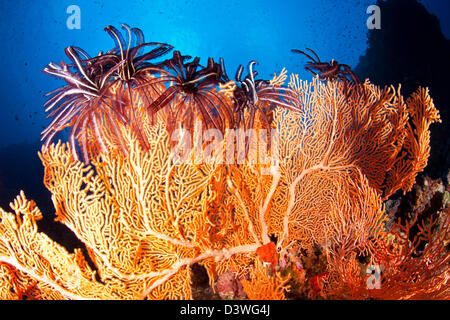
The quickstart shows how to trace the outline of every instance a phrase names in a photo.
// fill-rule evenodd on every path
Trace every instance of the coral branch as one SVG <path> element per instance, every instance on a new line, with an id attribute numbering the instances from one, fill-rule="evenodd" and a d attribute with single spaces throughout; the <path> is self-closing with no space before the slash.
<path id="1" fill-rule="evenodd" d="M 270 84 L 290 93 L 253 100 L 255 110 L 270 109 L 270 123 L 263 112 L 242 111 L 243 123 L 251 123 L 251 130 L 269 129 L 277 133 L 269 151 L 263 136 L 250 135 L 245 160 L 222 164 L 223 154 L 239 155 L 239 140 L 228 139 L 233 133 L 223 130 L 216 136 L 226 138 L 212 143 L 184 130 L 179 141 L 195 137 L 194 147 L 175 145 L 170 134 L 178 129 L 202 128 L 205 118 L 221 114 L 213 105 L 220 100 L 216 107 L 231 106 L 235 84 L 230 82 L 223 86 L 220 99 L 206 98 L 203 117 L 193 111 L 192 101 L 180 94 L 158 112 L 147 113 L 148 106 L 167 90 L 159 87 L 156 77 L 143 74 L 140 86 L 129 90 L 112 87 L 107 101 L 118 110 L 97 112 L 76 138 L 90 161 L 88 165 L 77 160 L 74 143 L 47 145 L 39 155 L 45 168 L 44 184 L 50 191 L 58 220 L 85 244 L 90 264 L 78 248 L 72 254 L 38 230 L 36 222 L 42 216 L 35 204 L 21 193 L 11 204 L 13 214 L 0 210 L 0 284 L 5 284 L 0 293 L 2 297 L 22 297 L 67 299 L 192 299 L 191 268 L 196 263 L 206 268 L 212 286 L 219 275 L 232 273 L 241 280 L 248 297 L 259 299 L 282 299 L 297 280 L 304 289 L 307 275 L 318 297 L 378 297 L 411 298 L 434 296 L 448 298 L 448 253 L 442 244 L 448 231 L 448 218 L 418 226 L 418 238 L 411 243 L 400 231 L 410 233 L 411 225 L 388 232 L 382 200 L 399 189 L 409 190 L 429 158 L 430 126 L 440 118 L 427 91 L 421 88 L 405 102 L 399 91 L 392 88 L 381 89 L 367 81 L 356 88 L 338 81 L 322 82 L 317 78 L 310 82 L 301 82 L 295 74 L 291 76 L 288 88 L 280 88 L 287 78 L 285 68 Z M 383 263 L 387 268 L 385 286 L 394 290 L 389 294 L 366 291 L 357 257 L 367 257 L 374 263 Z M 300 262 L 302 255 L 310 255 L 319 247 L 327 258 L 328 268 L 307 274 Z M 211 151 L 207 162 L 198 152 L 213 145 L 218 148 Z M 275 99 L 284 99 L 284 103 L 292 103 L 291 108 L 269 105 Z M 130 121 L 123 121 L 120 116 L 128 107 Z M 205 92 L 205 97 L 214 97 L 215 89 Z M 427 241 L 427 247 L 419 253 L 421 241 Z M 149 77 L 149 85 L 145 87 L 145 77 Z M 206 80 L 200 73 L 198 81 Z M 406 270 L 407 280 L 400 270 Z M 222 121 L 224 126 L 233 122 Z"/>

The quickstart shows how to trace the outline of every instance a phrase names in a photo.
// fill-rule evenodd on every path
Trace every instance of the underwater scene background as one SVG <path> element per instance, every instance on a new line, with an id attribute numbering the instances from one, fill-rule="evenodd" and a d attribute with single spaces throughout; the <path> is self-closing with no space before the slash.
<path id="1" fill-rule="evenodd" d="M 241 63 L 246 67 L 249 61 L 255 60 L 259 78 L 268 80 L 279 74 L 283 68 L 305 80 L 314 78 L 304 68 L 307 60 L 304 55 L 292 53 L 290 49 L 312 48 L 324 62 L 334 60 L 349 65 L 359 78 L 381 87 L 401 84 L 401 94 L 406 98 L 420 87 L 428 88 L 442 122 L 431 126 L 431 153 L 426 167 L 417 179 L 415 188 L 404 196 L 400 191 L 384 203 L 391 217 L 402 212 L 424 212 L 430 216 L 437 211 L 448 207 L 449 199 L 450 138 L 448 133 L 449 113 L 448 75 L 450 71 L 450 10 L 448 0 L 396 0 L 378 1 L 372 0 L 262 1 L 161 1 L 12 1 L 6 0 L 0 12 L 0 45 L 3 53 L 0 65 L 3 75 L 0 87 L 1 104 L 0 114 L 0 207 L 7 211 L 11 202 L 23 189 L 28 199 L 33 199 L 44 215 L 38 223 L 39 230 L 45 232 L 70 251 L 77 247 L 85 250 L 83 243 L 62 224 L 54 222 L 55 215 L 50 193 L 44 185 L 44 168 L 38 153 L 42 148 L 41 133 L 50 122 L 43 107 L 48 98 L 44 95 L 61 86 L 62 81 L 41 72 L 50 63 L 68 62 L 64 49 L 69 46 L 81 47 L 93 57 L 100 51 L 106 52 L 116 45 L 104 30 L 109 24 L 120 29 L 122 23 L 142 30 L 146 41 L 168 43 L 182 54 L 200 58 L 200 64 L 206 65 L 208 58 L 224 59 L 230 78 Z M 369 30 L 367 22 L 372 13 L 366 11 L 370 5 L 378 5 L 381 13 L 380 29 Z M 79 10 L 79 26 L 70 27 L 75 10 Z M 67 142 L 67 130 L 56 136 Z M 450 298 L 447 292 L 440 297 Z M 311 284 L 314 290 L 319 285 Z M 316 274 L 312 279 L 319 281 Z"/>

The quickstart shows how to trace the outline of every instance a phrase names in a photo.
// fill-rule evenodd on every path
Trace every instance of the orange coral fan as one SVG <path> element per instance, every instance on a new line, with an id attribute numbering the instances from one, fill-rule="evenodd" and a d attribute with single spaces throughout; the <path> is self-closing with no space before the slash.
<path id="1" fill-rule="evenodd" d="M 46 168 L 45 184 L 52 191 L 58 219 L 64 223 L 81 239 L 85 242 L 101 277 L 112 280 L 111 287 L 122 283 L 141 289 L 122 294 L 131 294 L 129 298 L 147 297 L 162 298 L 190 298 L 189 264 L 194 263 L 200 250 L 207 247 L 209 241 L 207 231 L 210 224 L 205 213 L 208 203 L 215 195 L 208 185 L 214 174 L 214 167 L 206 165 L 200 168 L 190 165 L 177 165 L 172 162 L 172 155 L 169 150 L 169 140 L 161 125 L 155 125 L 149 132 L 150 149 L 145 153 L 134 140 L 130 141 L 130 157 L 126 158 L 103 154 L 103 159 L 95 164 L 97 175 L 93 175 L 92 169 L 73 161 L 63 146 L 57 146 L 41 156 Z M 66 168 L 71 168 L 66 174 L 57 174 Z"/>
<path id="2" fill-rule="evenodd" d="M 289 241 L 300 240 L 308 247 L 313 243 L 324 244 L 337 241 L 343 247 L 346 243 L 359 246 L 361 250 L 369 249 L 370 243 L 369 238 L 375 238 L 382 232 L 383 216 L 379 194 L 384 190 L 386 196 L 401 187 L 405 190 L 411 187 L 415 176 L 422 166 L 410 165 L 412 160 L 422 156 L 428 141 L 422 137 L 428 130 L 429 123 L 438 120 L 437 112 L 428 96 L 421 100 L 412 100 L 410 105 L 405 105 L 400 94 L 389 88 L 382 90 L 367 82 L 363 85 L 365 94 L 354 94 L 346 99 L 343 93 L 343 85 L 338 82 L 321 83 L 316 80 L 310 84 L 298 81 L 293 75 L 289 86 L 298 91 L 304 110 L 304 116 L 278 109 L 275 116 L 279 125 L 280 141 L 279 150 L 281 178 L 278 190 L 274 193 L 271 218 L 272 232 L 278 234 L 279 246 L 288 245 Z M 421 130 L 416 132 L 410 131 L 409 114 L 413 125 L 418 127 L 416 114 L 423 114 Z M 399 152 L 403 150 L 415 156 L 407 159 Z M 407 163 L 409 167 L 400 174 L 397 169 Z M 404 141 L 416 141 L 415 146 Z M 409 184 L 403 183 L 408 176 Z"/>
<path id="3" fill-rule="evenodd" d="M 385 189 L 385 198 L 394 193 L 400 186 L 404 192 L 409 191 L 414 183 L 417 173 L 422 171 L 426 167 L 428 159 L 430 155 L 430 134 L 429 127 L 432 122 L 441 122 L 438 111 L 435 108 L 427 89 L 420 88 L 408 98 L 406 103 L 411 120 L 411 122 L 406 123 L 406 132 L 403 147 L 400 154 L 394 163 L 386 178 Z"/>
<path id="4" fill-rule="evenodd" d="M 338 82 L 300 82 L 292 75 L 289 90 L 296 91 L 304 113 L 277 108 L 273 112 L 273 129 L 277 134 L 264 160 L 261 146 L 267 146 L 266 141 L 256 134 L 244 162 L 222 164 L 218 159 L 231 148 L 237 154 L 232 132 L 226 132 L 219 144 L 222 148 L 210 153 L 211 161 L 195 162 L 197 148 L 188 151 L 187 161 L 179 163 L 167 130 L 168 109 L 158 113 L 152 127 L 143 116 L 139 137 L 132 131 L 136 123 L 116 123 L 127 153 L 114 146 L 106 153 L 94 145 L 91 152 L 91 166 L 75 160 L 68 144 L 51 145 L 39 155 L 45 167 L 45 185 L 51 191 L 58 221 L 62 222 L 84 243 L 94 265 L 90 267 L 79 250 L 71 254 L 44 234 L 37 231 L 36 221 L 41 216 L 36 207 L 21 194 L 12 206 L 14 214 L 0 210 L 0 281 L 9 285 L 17 295 L 32 294 L 35 298 L 104 299 L 170 299 L 191 297 L 190 266 L 195 263 L 205 266 L 212 285 L 219 274 L 232 271 L 238 274 L 250 299 L 284 299 L 290 276 L 275 272 L 278 262 L 295 248 L 311 249 L 316 245 L 322 246 L 330 262 L 326 283 L 319 290 L 332 295 L 327 285 L 335 284 L 338 291 L 364 295 L 360 289 L 365 277 L 360 277 L 356 257 L 364 254 L 392 266 L 391 255 L 383 255 L 386 236 L 382 199 L 398 189 L 408 190 L 429 156 L 429 125 L 438 119 L 438 115 L 426 91 L 421 89 L 405 103 L 399 92 L 389 88 L 381 89 L 367 82 L 350 96 L 345 96 L 343 84 Z M 264 128 L 262 119 L 255 118 L 254 129 Z M 266 268 L 260 260 L 272 263 L 272 268 Z M 144 109 L 146 101 L 141 99 L 138 107 Z M 2 297 L 12 294 L 2 289 Z M 274 80 L 281 86 L 282 76 Z M 440 296 L 448 297 L 448 292 L 443 290 Z"/>
<path id="5" fill-rule="evenodd" d="M 241 280 L 244 290 L 247 295 L 249 299 L 256 300 L 281 300 L 285 299 L 285 291 L 288 291 L 289 287 L 288 282 L 290 281 L 289 277 L 283 277 L 280 273 L 276 273 L 270 277 L 267 273 L 267 270 L 260 261 L 256 260 L 254 269 L 250 272 L 250 276 L 251 280 Z"/>
<path id="6" fill-rule="evenodd" d="M 329 297 L 338 298 L 365 299 L 369 298 L 376 299 L 450 299 L 450 289 L 449 285 L 450 275 L 449 263 L 450 259 L 450 253 L 446 245 L 446 240 L 450 232 L 450 216 L 448 208 L 445 212 L 441 212 L 439 221 L 433 218 L 424 220 L 419 224 L 416 215 L 412 222 L 403 225 L 399 222 L 394 225 L 390 232 L 385 234 L 377 245 L 371 265 L 359 265 L 353 254 L 343 254 L 334 256 L 330 261 L 330 268 L 332 275 L 326 291 Z M 412 226 L 418 226 L 418 233 L 412 236 Z M 362 271 L 368 275 L 361 276 Z"/>
<path id="7" fill-rule="evenodd" d="M 381 280 L 383 285 L 377 290 L 370 290 L 370 297 L 386 299 L 448 299 L 450 295 L 450 252 L 446 246 L 450 232 L 450 209 L 440 213 L 440 219 L 429 218 L 419 222 L 416 215 L 413 220 L 405 225 L 397 223 L 387 235 L 376 252 L 374 261 L 383 268 Z M 417 235 L 412 233 L 413 226 L 418 226 Z"/>

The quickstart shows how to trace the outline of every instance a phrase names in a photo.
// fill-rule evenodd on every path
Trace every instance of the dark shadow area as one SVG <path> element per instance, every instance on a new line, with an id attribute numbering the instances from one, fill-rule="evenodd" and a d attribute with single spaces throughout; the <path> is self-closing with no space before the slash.
<path id="1" fill-rule="evenodd" d="M 450 113 L 449 106 L 450 94 L 448 77 L 450 73 L 450 41 L 443 36 L 437 17 L 427 12 L 426 8 L 415 0 L 394 0 L 382 1 L 378 0 L 378 5 L 381 10 L 381 30 L 369 30 L 368 41 L 368 48 L 365 55 L 361 56 L 359 63 L 354 71 L 363 79 L 368 78 L 375 84 L 382 86 L 402 84 L 401 91 L 405 99 L 420 86 L 429 88 L 431 97 L 440 113 L 442 123 L 431 125 L 431 153 L 425 173 L 434 178 L 445 176 L 450 166 L 450 158 L 448 152 L 450 148 L 449 127 Z"/>

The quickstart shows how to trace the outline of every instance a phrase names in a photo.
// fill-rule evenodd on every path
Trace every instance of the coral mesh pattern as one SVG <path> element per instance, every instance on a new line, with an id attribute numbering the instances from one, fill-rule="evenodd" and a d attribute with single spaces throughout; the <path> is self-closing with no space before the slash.
<path id="1" fill-rule="evenodd" d="M 95 266 L 93 271 L 79 250 L 70 253 L 43 233 L 37 231 L 36 221 L 42 217 L 36 206 L 21 193 L 11 205 L 12 213 L 0 209 L 0 294 L 1 298 L 76 299 L 191 299 L 190 265 L 198 263 L 206 267 L 212 285 L 218 275 L 230 270 L 240 275 L 249 298 L 266 299 L 282 299 L 294 278 L 279 271 L 278 261 L 295 248 L 311 250 L 315 244 L 323 248 L 329 260 L 329 273 L 326 289 L 330 297 L 366 297 L 364 276 L 359 275 L 355 255 L 363 255 L 384 261 L 393 277 L 387 286 L 401 290 L 403 278 L 398 268 L 412 268 L 407 262 L 412 250 L 395 250 L 387 245 L 392 237 L 401 245 L 400 235 L 385 231 L 382 201 L 398 189 L 410 190 L 418 172 L 424 168 L 429 154 L 429 124 L 440 120 L 426 89 L 420 89 L 405 102 L 397 89 L 377 87 L 367 82 L 351 94 L 345 94 L 342 82 L 302 82 L 292 74 L 288 87 L 297 92 L 303 113 L 298 113 L 277 107 L 273 112 L 273 127 L 279 134 L 277 154 L 269 154 L 273 159 L 278 158 L 279 166 L 246 162 L 242 164 L 194 163 L 175 164 L 167 129 L 168 110 L 161 110 L 153 126 L 145 125 L 137 138 L 128 124 L 117 122 L 126 154 L 114 148 L 104 154 L 95 146 L 88 150 L 92 158 L 90 166 L 74 159 L 69 144 L 53 144 L 40 154 L 45 170 L 45 185 L 51 191 L 58 221 L 64 224 L 84 243 Z M 449 254 L 433 243 L 433 265 L 441 266 L 439 278 L 428 277 L 430 286 L 419 297 L 433 297 L 431 287 L 445 288 L 450 273 L 444 266 Z M 262 259 L 258 254 L 271 240 L 276 241 L 275 252 L 280 258 Z M 256 119 L 254 128 L 263 127 L 261 119 Z M 439 297 L 449 298 L 448 291 L 440 291 Z M 414 295 L 391 295 L 387 297 L 406 297 Z"/>

